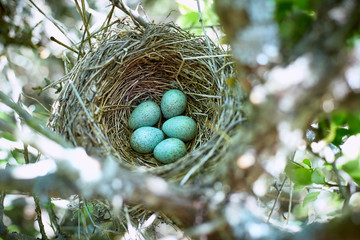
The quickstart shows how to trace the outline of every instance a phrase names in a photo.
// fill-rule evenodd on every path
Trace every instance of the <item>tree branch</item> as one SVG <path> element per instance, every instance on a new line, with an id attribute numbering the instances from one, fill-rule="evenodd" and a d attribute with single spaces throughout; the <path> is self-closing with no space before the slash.
<path id="1" fill-rule="evenodd" d="M 118 7 L 121 10 L 126 14 L 131 17 L 131 18 L 136 25 L 140 25 L 145 28 L 147 27 L 149 23 L 144 18 L 140 16 L 139 12 L 137 10 L 133 10 L 126 5 L 123 0 L 111 0 L 114 6 Z"/>

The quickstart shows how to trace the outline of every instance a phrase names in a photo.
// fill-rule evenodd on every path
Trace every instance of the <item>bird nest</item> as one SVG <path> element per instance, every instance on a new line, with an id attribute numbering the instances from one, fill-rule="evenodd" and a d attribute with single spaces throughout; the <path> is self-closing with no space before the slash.
<path id="1" fill-rule="evenodd" d="M 234 132 L 233 128 L 242 120 L 240 99 L 241 95 L 237 88 L 232 65 L 231 58 L 211 41 L 203 37 L 194 36 L 173 24 L 150 24 L 146 27 L 124 28 L 113 29 L 105 36 L 97 36 L 97 44 L 92 46 L 86 54 L 78 60 L 72 69 L 63 79 L 66 83 L 55 106 L 51 121 L 51 126 L 75 145 L 84 147 L 89 154 L 102 157 L 110 154 L 116 158 L 122 166 L 132 170 L 141 169 L 162 177 L 173 182 L 186 182 L 193 179 L 199 173 L 212 170 L 219 163 L 226 152 Z M 147 100 L 151 100 L 159 104 L 164 93 L 171 89 L 180 89 L 187 97 L 188 104 L 184 115 L 189 116 L 197 122 L 198 133 L 194 140 L 186 143 L 188 153 L 183 157 L 174 163 L 165 165 L 157 161 L 152 154 L 141 154 L 133 150 L 130 145 L 130 136 L 132 132 L 127 123 L 130 114 L 137 105 Z M 156 127 L 160 128 L 165 119 L 160 119 Z"/>

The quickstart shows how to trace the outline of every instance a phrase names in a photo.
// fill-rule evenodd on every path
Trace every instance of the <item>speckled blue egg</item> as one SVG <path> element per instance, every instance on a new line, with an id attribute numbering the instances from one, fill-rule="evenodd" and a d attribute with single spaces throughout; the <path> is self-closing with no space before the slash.
<path id="1" fill-rule="evenodd" d="M 151 153 L 158 144 L 164 139 L 164 135 L 162 131 L 160 129 L 152 127 L 141 127 L 134 131 L 130 138 L 130 144 L 133 149 L 137 152 L 142 153 Z"/>
<path id="2" fill-rule="evenodd" d="M 128 125 L 130 129 L 137 129 L 141 127 L 150 126 L 152 126 L 156 124 L 159 120 L 161 116 L 161 112 L 160 108 L 155 102 L 151 101 L 145 101 L 137 106 L 131 114 L 128 121 Z"/>
<path id="3" fill-rule="evenodd" d="M 192 139 L 196 136 L 197 132 L 197 127 L 196 123 L 192 118 L 185 116 L 177 116 L 166 120 L 162 126 L 162 128 L 163 132 L 169 137 L 174 138 L 178 138 L 183 141 L 188 141 Z"/>
<path id="4" fill-rule="evenodd" d="M 167 119 L 180 115 L 185 111 L 187 104 L 187 99 L 184 93 L 183 94 L 180 90 L 174 89 L 167 91 L 163 96 L 161 102 L 161 110 L 163 114 L 163 116 Z"/>
<path id="5" fill-rule="evenodd" d="M 184 142 L 176 138 L 169 138 L 164 140 L 157 145 L 154 150 L 154 157 L 161 162 L 165 164 L 174 162 L 179 159 L 185 155 L 186 155 L 187 150 Z"/>

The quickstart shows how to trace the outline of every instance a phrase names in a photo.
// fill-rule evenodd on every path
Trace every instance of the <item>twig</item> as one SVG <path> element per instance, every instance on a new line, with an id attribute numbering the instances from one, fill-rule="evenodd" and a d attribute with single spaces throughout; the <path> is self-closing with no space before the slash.
<path id="1" fill-rule="evenodd" d="M 79 199 L 79 208 L 78 210 L 81 216 L 82 222 L 83 225 L 85 238 L 89 240 L 89 235 L 86 219 L 83 209 L 80 204 L 81 204 L 80 198 L 81 199 L 80 197 Z"/>
<path id="2" fill-rule="evenodd" d="M 84 199 L 84 205 L 89 217 L 90 221 L 92 222 L 93 226 L 107 232 L 109 232 L 117 234 L 121 234 L 121 232 L 116 231 L 109 229 L 107 229 L 101 226 L 96 224 L 94 220 L 93 220 L 89 210 L 88 207 L 86 199 Z"/>
<path id="3" fill-rule="evenodd" d="M 338 185 L 339 189 L 341 195 L 344 200 L 343 209 L 346 212 L 348 209 L 349 199 L 350 199 L 346 186 L 344 186 L 341 184 L 340 175 L 338 170 L 336 166 L 336 162 L 335 160 L 332 164 L 334 174 L 335 174 L 336 181 Z"/>
<path id="4" fill-rule="evenodd" d="M 34 118 L 20 106 L 11 100 L 6 94 L 1 91 L 0 92 L 0 101 L 4 103 L 6 105 L 14 110 L 22 119 L 28 126 L 37 132 L 42 134 L 44 136 L 60 144 L 64 147 L 67 147 L 71 145 L 62 137 L 53 132 L 48 129 L 41 126 L 38 121 Z"/>
<path id="5" fill-rule="evenodd" d="M 64 47 L 76 53 L 76 54 L 80 54 L 78 53 L 80 52 L 70 47 L 56 39 L 52 36 L 51 35 L 50 40 L 55 42 Z"/>
<path id="6" fill-rule="evenodd" d="M 80 104 L 83 109 L 83 110 L 91 123 L 93 124 L 95 128 L 98 132 L 98 133 L 101 137 L 103 141 L 107 142 L 107 141 L 104 135 L 93 119 L 88 111 L 77 90 L 72 81 L 69 82 Z"/>
<path id="7" fill-rule="evenodd" d="M 25 163 L 28 164 L 30 163 L 29 159 L 28 144 L 24 143 L 24 155 Z"/>
<path id="8" fill-rule="evenodd" d="M 104 31 L 102 37 L 103 39 L 105 36 L 106 32 L 107 32 L 110 25 L 110 23 L 115 7 L 113 4 L 112 7 L 108 15 L 107 16 L 107 20 L 105 20 L 104 24 L 103 22 Z"/>
<path id="9" fill-rule="evenodd" d="M 82 6 L 79 5 L 78 0 L 75 0 L 75 2 L 76 6 L 84 25 L 85 31 L 88 35 L 89 36 L 91 35 L 89 30 L 88 26 L 90 19 L 88 20 L 86 16 L 86 13 L 84 0 L 81 0 Z M 88 38 L 89 44 L 91 48 L 91 38 Z M 85 36 L 85 33 L 84 34 Z"/>
<path id="10" fill-rule="evenodd" d="M 183 60 L 187 60 L 200 59 L 213 58 L 220 57 L 218 58 L 225 57 L 231 57 L 231 55 L 229 54 L 222 54 L 221 55 L 217 55 L 203 56 L 189 57 L 183 58 Z"/>
<path id="11" fill-rule="evenodd" d="M 49 196 L 48 200 L 49 210 L 48 212 L 51 223 L 54 225 L 56 236 L 57 234 L 57 239 L 68 239 L 68 236 L 64 233 L 62 231 L 57 219 L 58 219 L 55 212 L 51 202 L 51 198 Z"/>
<path id="12" fill-rule="evenodd" d="M 79 52 L 77 60 L 77 63 L 83 55 L 82 48 L 85 41 L 86 30 L 84 30 L 84 33 L 83 33 L 79 48 Z M 89 41 L 91 47 L 91 39 L 92 38 L 88 37 L 88 41 Z M 89 18 L 89 20 L 91 16 L 90 14 Z"/>
<path id="13" fill-rule="evenodd" d="M 47 240 L 48 239 L 46 234 L 44 226 L 42 220 L 41 209 L 38 197 L 37 198 L 34 194 L 34 198 L 33 196 L 35 203 L 35 211 L 37 215 L 37 217 L 36 219 L 39 225 L 41 235 L 43 240 Z"/>
<path id="14" fill-rule="evenodd" d="M 210 25 L 198 26 L 194 26 L 183 28 L 185 30 L 196 29 L 205 27 L 203 28 L 209 28 L 213 29 L 215 27 L 221 27 L 221 26 L 220 24 L 216 24 L 214 25 Z"/>
<path id="15" fill-rule="evenodd" d="M 20 93 L 25 97 L 34 101 L 42 107 L 47 113 L 51 113 L 51 111 L 46 108 L 39 100 L 35 98 L 25 94 L 24 92 Z"/>
<path id="16" fill-rule="evenodd" d="M 287 177 L 285 177 L 281 185 L 279 191 L 278 189 L 278 194 L 276 199 L 271 210 L 267 220 L 268 224 L 269 223 L 273 212 L 278 201 L 283 189 L 283 187 L 287 179 Z"/>
<path id="17" fill-rule="evenodd" d="M 3 221 L 4 213 L 4 204 L 5 194 L 4 192 L 0 192 L 0 237 L 4 237 L 3 236 L 7 235 L 8 231 L 8 230 Z"/>
<path id="18" fill-rule="evenodd" d="M 290 197 L 289 201 L 288 210 L 288 214 L 286 224 L 289 224 L 290 215 L 292 206 L 293 190 L 293 184 L 290 180 L 290 194 L 289 199 Z"/>
<path id="19" fill-rule="evenodd" d="M 206 32 L 203 22 L 201 11 L 200 4 L 199 0 L 197 0 L 197 4 L 199 17 L 199 21 L 201 25 L 202 29 L 205 39 L 207 45 L 209 49 L 210 55 L 213 55 L 211 46 L 210 45 L 208 37 L 206 33 Z M 215 62 L 213 58 L 211 58 L 212 64 L 212 65 L 214 72 L 216 72 L 215 65 L 216 67 Z"/>
<path id="20" fill-rule="evenodd" d="M 75 44 L 73 40 L 69 38 L 69 34 L 65 31 L 67 30 L 62 29 L 62 28 L 58 23 L 57 24 L 55 20 L 49 17 L 49 15 L 44 13 L 33 1 L 34 0 L 29 0 L 32 5 L 46 18 L 53 23 L 56 27 L 57 28 L 58 28 L 63 35 L 68 38 L 73 45 Z"/>
<path id="21" fill-rule="evenodd" d="M 81 224 L 80 209 L 81 201 L 79 197 L 78 202 L 78 219 L 77 217 L 78 221 L 78 227 L 77 225 L 78 229 L 78 237 L 80 240 L 81 233 L 80 228 L 81 230 Z"/>
<path id="22" fill-rule="evenodd" d="M 131 18 L 135 24 L 139 26 L 140 25 L 145 28 L 147 27 L 149 23 L 142 17 L 140 16 L 138 12 L 133 10 L 126 5 L 123 0 L 118 0 L 120 1 L 115 0 L 111 0 L 113 4 L 114 5 L 124 12 L 126 14 L 131 17 Z"/>

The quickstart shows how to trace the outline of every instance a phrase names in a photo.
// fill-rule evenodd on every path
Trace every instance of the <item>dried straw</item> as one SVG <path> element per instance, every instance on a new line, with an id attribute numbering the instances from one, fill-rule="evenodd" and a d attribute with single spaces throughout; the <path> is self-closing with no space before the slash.
<path id="1" fill-rule="evenodd" d="M 172 24 L 148 24 L 146 28 L 138 27 L 131 29 L 113 29 L 105 36 L 98 40 L 97 44 L 75 64 L 74 68 L 65 76 L 65 80 L 68 84 L 64 88 L 54 109 L 51 124 L 56 131 L 64 135 L 76 145 L 84 147 L 89 154 L 100 156 L 111 154 L 116 157 L 121 165 L 129 169 L 147 171 L 162 177 L 170 181 L 183 183 L 193 181 L 201 173 L 210 173 L 222 159 L 234 133 L 233 128 L 242 120 L 240 95 L 234 82 L 230 81 L 234 76 L 230 57 L 221 49 L 213 43 L 208 44 L 203 37 L 196 37 Z M 179 89 L 187 95 L 188 105 L 185 114 L 197 121 L 198 133 L 195 139 L 187 143 L 188 154 L 175 163 L 164 165 L 157 161 L 152 154 L 141 154 L 136 152 L 130 147 L 129 140 L 132 132 L 127 125 L 127 121 L 133 109 L 142 102 L 150 99 L 160 104 L 162 95 L 169 89 Z M 164 118 L 156 126 L 161 128 Z"/>

